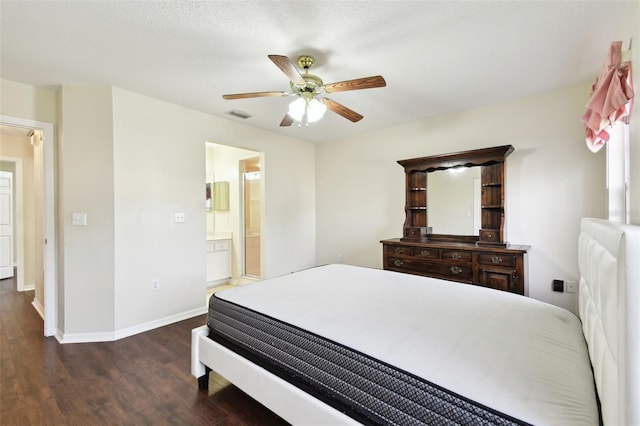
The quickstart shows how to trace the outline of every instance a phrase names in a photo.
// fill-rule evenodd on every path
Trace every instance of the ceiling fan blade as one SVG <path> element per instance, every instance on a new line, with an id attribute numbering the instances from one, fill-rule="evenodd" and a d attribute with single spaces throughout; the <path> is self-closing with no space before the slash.
<path id="1" fill-rule="evenodd" d="M 327 84 L 324 85 L 324 88 L 327 93 L 332 93 L 352 90 L 356 90 L 372 88 L 382 87 L 386 86 L 386 82 L 382 76 L 378 75 L 379 76 L 374 76 L 338 82 Z"/>
<path id="2" fill-rule="evenodd" d="M 292 125 L 294 121 L 294 120 L 289 114 L 285 114 L 280 124 L 281 127 L 287 127 Z"/>
<path id="3" fill-rule="evenodd" d="M 291 60 L 287 56 L 277 55 L 268 55 L 269 58 L 293 83 L 301 85 L 306 85 L 305 81 Z"/>
<path id="4" fill-rule="evenodd" d="M 353 122 L 357 122 L 363 118 L 363 116 L 339 103 L 327 98 L 316 98 L 325 104 L 327 108 L 336 113 Z"/>
<path id="5" fill-rule="evenodd" d="M 287 96 L 291 94 L 289 92 L 281 91 L 272 91 L 270 92 L 254 92 L 250 93 L 230 94 L 223 95 L 223 98 L 228 100 L 235 99 L 240 99 L 260 97 L 283 96 Z"/>

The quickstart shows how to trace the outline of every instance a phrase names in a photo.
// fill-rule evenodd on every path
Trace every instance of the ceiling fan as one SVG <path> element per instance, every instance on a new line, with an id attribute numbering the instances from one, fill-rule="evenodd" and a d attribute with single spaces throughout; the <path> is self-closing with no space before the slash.
<path id="1" fill-rule="evenodd" d="M 315 62 L 315 58 L 308 55 L 300 56 L 297 61 L 299 67 L 305 71 L 301 74 L 294 64 L 287 56 L 277 55 L 268 55 L 269 59 L 290 79 L 291 91 L 276 91 L 229 94 L 223 95 L 224 100 L 241 99 L 259 97 L 282 96 L 297 96 L 296 100 L 290 104 L 289 111 L 281 121 L 280 126 L 290 126 L 296 121 L 306 124 L 319 120 L 327 109 L 353 122 L 361 120 L 363 116 L 341 104 L 326 97 L 325 94 L 346 91 L 382 87 L 387 86 L 384 78 L 380 75 L 349 80 L 326 84 L 317 76 L 308 72 Z"/>

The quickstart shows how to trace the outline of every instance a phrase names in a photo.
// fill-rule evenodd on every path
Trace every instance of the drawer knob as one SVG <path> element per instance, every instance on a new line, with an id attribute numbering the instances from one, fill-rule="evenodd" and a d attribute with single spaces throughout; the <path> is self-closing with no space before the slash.
<path id="1" fill-rule="evenodd" d="M 397 267 L 399 267 L 403 265 L 403 261 L 399 259 L 395 259 L 397 260 L 394 260 L 394 265 Z"/>
<path id="2" fill-rule="evenodd" d="M 427 250 L 422 250 L 421 253 L 422 256 L 430 256 L 430 252 Z"/>
<path id="3" fill-rule="evenodd" d="M 450 269 L 451 272 L 456 275 L 461 273 L 463 269 L 457 266 L 452 266 Z"/>
<path id="4" fill-rule="evenodd" d="M 457 253 L 453 253 L 452 252 L 451 257 L 453 260 L 457 260 L 461 259 L 461 255 Z"/>
<path id="5" fill-rule="evenodd" d="M 395 253 L 398 254 L 400 254 L 402 252 L 402 248 L 398 247 L 395 248 Z"/>
<path id="6" fill-rule="evenodd" d="M 487 238 L 489 238 L 489 239 L 493 237 L 493 236 L 490 232 L 488 235 L 487 233 Z"/>
<path id="7" fill-rule="evenodd" d="M 498 264 L 502 263 L 502 258 L 498 256 L 492 256 L 491 259 L 493 264 Z"/>

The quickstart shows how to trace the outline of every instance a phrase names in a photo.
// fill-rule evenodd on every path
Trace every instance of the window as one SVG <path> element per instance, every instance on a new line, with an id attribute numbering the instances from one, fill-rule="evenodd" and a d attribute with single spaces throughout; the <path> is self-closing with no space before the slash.
<path id="1" fill-rule="evenodd" d="M 630 164 L 629 147 L 630 143 L 629 124 L 624 120 L 620 120 L 614 124 L 609 132 L 610 138 L 606 145 L 606 164 L 608 199 L 608 219 L 615 222 L 624 223 L 630 223 L 630 192 L 629 188 L 630 176 Z"/>

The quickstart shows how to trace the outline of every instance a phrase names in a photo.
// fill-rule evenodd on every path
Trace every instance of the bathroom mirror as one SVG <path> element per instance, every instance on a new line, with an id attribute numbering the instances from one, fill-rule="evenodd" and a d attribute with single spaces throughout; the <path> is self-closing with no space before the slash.
<path id="1" fill-rule="evenodd" d="M 215 211 L 224 211 L 229 210 L 229 181 L 219 181 L 214 183 L 213 192 L 213 205 Z"/>

